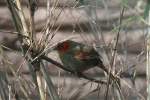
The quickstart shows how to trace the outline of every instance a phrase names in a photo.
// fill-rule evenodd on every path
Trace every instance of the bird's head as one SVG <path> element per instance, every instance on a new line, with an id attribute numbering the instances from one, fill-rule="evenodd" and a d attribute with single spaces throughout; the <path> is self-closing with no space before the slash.
<path id="1" fill-rule="evenodd" d="M 54 49 L 55 50 L 56 50 L 61 53 L 67 52 L 71 47 L 71 40 L 67 40 L 65 41 L 64 41 L 60 43 L 58 43 Z"/>

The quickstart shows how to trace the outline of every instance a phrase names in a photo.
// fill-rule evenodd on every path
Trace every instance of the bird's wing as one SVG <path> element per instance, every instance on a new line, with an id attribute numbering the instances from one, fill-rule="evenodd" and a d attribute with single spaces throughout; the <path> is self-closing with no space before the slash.
<path id="1" fill-rule="evenodd" d="M 88 49 L 84 49 L 84 46 L 82 49 L 78 50 L 75 51 L 74 57 L 79 60 L 86 60 L 99 59 L 99 54 L 92 48 Z"/>

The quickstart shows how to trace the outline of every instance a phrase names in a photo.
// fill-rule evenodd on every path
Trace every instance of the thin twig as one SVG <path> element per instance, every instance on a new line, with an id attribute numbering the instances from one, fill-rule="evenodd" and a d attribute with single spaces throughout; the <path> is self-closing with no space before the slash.
<path id="1" fill-rule="evenodd" d="M 110 67 L 109 73 L 109 77 L 107 85 L 107 88 L 105 96 L 105 100 L 109 99 L 108 98 L 108 93 L 110 80 L 110 72 L 113 67 L 116 54 L 117 48 L 118 43 L 120 34 L 121 27 L 123 15 L 124 13 L 124 9 L 126 8 L 123 7 L 122 11 L 121 11 L 119 23 L 119 27 L 116 39 L 116 42 L 114 46 L 114 50 L 112 55 L 112 59 L 110 63 L 111 69 Z"/>

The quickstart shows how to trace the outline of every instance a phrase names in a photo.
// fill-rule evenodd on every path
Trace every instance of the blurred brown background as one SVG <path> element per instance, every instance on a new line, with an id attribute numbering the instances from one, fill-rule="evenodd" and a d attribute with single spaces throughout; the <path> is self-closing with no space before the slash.
<path id="1" fill-rule="evenodd" d="M 94 35 L 95 30 L 91 27 L 92 23 L 92 17 L 96 22 L 95 26 L 99 28 L 98 32 L 100 37 L 102 32 L 105 41 L 107 45 L 108 52 L 111 51 L 111 47 L 114 42 L 117 32 L 115 28 L 118 27 L 119 20 L 120 16 L 122 1 L 120 0 L 85 0 L 87 3 L 78 2 L 74 0 L 59 0 L 55 7 L 56 0 L 50 0 L 51 4 L 50 24 L 51 32 L 56 33 L 51 43 L 52 44 L 66 38 L 73 37 L 77 41 L 86 43 L 87 40 L 89 44 L 96 43 Z M 145 33 L 146 25 L 142 21 L 142 17 L 144 9 L 145 2 L 141 0 L 129 0 L 124 13 L 124 17 L 122 19 L 122 26 L 120 34 L 119 43 L 117 48 L 117 52 L 116 65 L 119 71 L 121 68 L 123 71 L 122 85 L 123 95 L 125 96 L 125 100 L 144 100 L 146 97 L 146 77 L 145 72 L 146 68 L 145 61 Z M 48 66 L 49 72 L 53 79 L 56 85 L 59 89 L 60 94 L 63 96 L 64 100 L 68 100 L 65 98 L 70 98 L 69 100 L 103 100 L 104 94 L 104 85 L 100 91 L 102 93 L 95 92 L 91 93 L 89 92 L 97 87 L 97 84 L 91 83 L 87 83 L 87 85 L 82 85 L 86 80 L 78 78 L 72 75 L 71 75 L 64 71 L 49 63 Z M 18 47 L 17 36 L 18 35 L 10 33 L 15 31 L 13 24 L 10 13 L 5 2 L 0 0 L 0 43 L 5 46 L 9 48 L 17 50 Z M 35 14 L 35 21 L 36 33 L 38 40 L 43 35 L 42 31 L 46 24 L 46 1 L 39 0 L 38 4 L 38 8 Z M 26 64 L 20 67 L 24 60 L 19 52 L 8 50 L 3 50 L 13 64 L 16 71 L 19 70 L 19 73 L 24 73 L 25 79 L 29 77 L 28 69 Z M 94 68 L 87 72 L 90 76 L 95 77 L 104 76 L 102 72 Z M 28 19 L 28 13 L 26 1 L 22 2 L 24 6 L 25 15 Z M 59 61 L 56 53 L 52 51 L 49 56 Z M 134 86 L 131 79 L 135 71 L 136 73 L 135 85 Z M 1 71 L 10 71 L 6 67 L 1 64 Z M 98 43 L 103 46 L 104 42 Z M 12 31 L 9 33 L 7 32 Z"/>

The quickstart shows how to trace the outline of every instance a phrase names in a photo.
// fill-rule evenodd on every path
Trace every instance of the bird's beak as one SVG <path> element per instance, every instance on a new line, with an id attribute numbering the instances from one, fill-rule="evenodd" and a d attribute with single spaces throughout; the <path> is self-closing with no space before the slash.
<path id="1" fill-rule="evenodd" d="M 60 42 L 58 43 L 53 46 L 53 50 L 58 50 L 60 45 Z"/>
<path id="2" fill-rule="evenodd" d="M 58 48 L 57 44 L 56 46 L 53 47 L 53 50 L 57 50 Z"/>
<path id="3" fill-rule="evenodd" d="M 53 50 L 58 50 L 60 46 L 60 43 L 56 43 L 58 44 L 54 45 Z"/>

